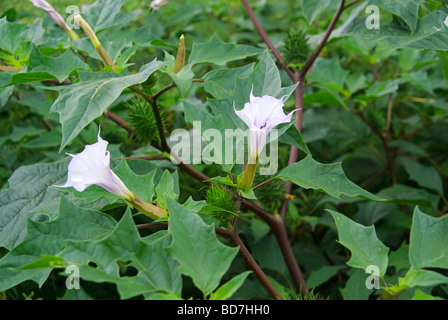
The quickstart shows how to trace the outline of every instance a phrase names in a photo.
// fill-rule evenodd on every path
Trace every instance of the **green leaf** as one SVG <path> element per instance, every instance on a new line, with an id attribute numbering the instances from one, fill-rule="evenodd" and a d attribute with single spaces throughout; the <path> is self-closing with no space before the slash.
<path id="1" fill-rule="evenodd" d="M 173 81 L 183 97 L 187 94 L 187 92 L 191 86 L 194 75 L 192 71 L 192 65 L 190 64 L 185 65 L 183 68 L 176 73 L 173 70 L 175 62 L 175 57 L 165 52 L 165 60 L 169 65 L 165 68 L 161 69 L 161 71 L 167 74 Z"/>
<path id="2" fill-rule="evenodd" d="M 4 87 L 6 85 L 10 82 L 13 72 L 1 72 L 0 75 L 0 109 L 6 104 L 9 99 L 9 98 L 13 92 L 14 86 L 10 86 Z"/>
<path id="3" fill-rule="evenodd" d="M 213 70 L 205 74 L 202 78 L 205 82 L 204 85 L 204 89 L 209 93 L 216 99 L 222 99 L 226 98 L 233 93 L 234 87 L 235 77 L 243 78 L 247 78 L 254 69 L 254 63 L 251 63 L 242 67 L 234 68 L 222 68 Z"/>
<path id="4" fill-rule="evenodd" d="M 400 184 L 396 184 L 392 186 L 384 189 L 377 193 L 377 196 L 387 199 L 387 201 L 400 204 L 416 205 L 420 205 L 430 207 L 436 207 L 439 200 L 439 196 L 430 193 L 424 189 L 415 188 Z"/>
<path id="5" fill-rule="evenodd" d="M 171 78 L 176 85 L 180 92 L 182 96 L 185 96 L 190 88 L 194 77 L 194 74 L 191 69 L 192 69 L 192 65 L 191 64 L 187 64 L 177 73 L 175 73 L 169 70 L 165 71 Z"/>
<path id="6" fill-rule="evenodd" d="M 409 179 L 417 182 L 419 186 L 428 188 L 435 191 L 439 194 L 443 194 L 443 185 L 442 180 L 439 174 L 435 168 L 431 166 L 432 167 L 421 165 L 419 163 L 408 160 L 402 160 L 403 163 L 406 170 L 409 175 Z"/>
<path id="7" fill-rule="evenodd" d="M 40 214 L 31 210 L 43 203 L 47 202 L 59 197 L 59 192 L 50 186 L 57 184 L 61 184 L 66 181 L 67 169 L 69 159 L 67 158 L 53 163 L 37 164 L 21 167 L 15 171 L 9 180 L 10 187 L 0 193 L 0 245 L 5 247 L 10 250 L 23 240 L 26 234 L 26 219 L 37 220 L 45 218 Z"/>
<path id="8" fill-rule="evenodd" d="M 448 44 L 447 40 L 448 34 L 448 27 L 444 25 L 446 14 L 441 10 L 437 10 L 419 19 L 417 26 L 412 33 L 409 26 L 403 25 L 398 19 L 394 19 L 391 23 L 381 25 L 380 29 L 374 29 L 370 30 L 365 27 L 366 17 L 363 9 L 358 17 L 338 30 L 338 34 L 347 35 L 357 35 L 367 40 L 373 40 L 377 42 L 385 41 L 389 47 L 395 48 L 408 47 L 420 49 L 441 50 L 448 50 Z M 362 9 L 362 4 L 359 8 Z"/>
<path id="9" fill-rule="evenodd" d="M 171 241 L 170 235 L 162 231 L 163 236 L 152 237 L 141 239 L 136 228 L 129 209 L 125 214 L 109 236 L 101 240 L 95 240 L 87 242 L 68 241 L 64 250 L 60 255 L 70 264 L 78 265 L 81 278 L 96 282 L 108 282 L 115 283 L 122 299 L 127 299 L 144 293 L 160 291 L 165 292 L 171 292 L 177 295 L 181 295 L 182 284 L 180 274 L 175 271 L 177 263 L 167 255 L 164 249 Z M 126 262 L 126 266 L 135 268 L 138 272 L 136 276 L 120 276 L 119 261 Z M 95 268 L 90 266 L 88 262 L 93 262 L 98 266 Z"/>
<path id="10" fill-rule="evenodd" d="M 31 126 L 24 127 L 20 126 L 13 126 L 11 134 L 0 137 L 0 145 L 1 145 L 7 142 L 14 142 L 16 143 L 27 137 L 31 137 L 40 135 L 46 131 L 43 129 L 35 128 Z"/>
<path id="11" fill-rule="evenodd" d="M 337 198 L 341 195 L 344 195 L 350 197 L 358 197 L 371 200 L 381 201 L 382 199 L 361 188 L 352 182 L 346 177 L 341 165 L 341 163 L 329 164 L 321 164 L 309 156 L 306 157 L 306 158 L 287 167 L 275 177 L 285 181 L 289 181 L 305 189 L 310 189 L 319 190 Z"/>
<path id="12" fill-rule="evenodd" d="M 221 286 L 214 292 L 210 295 L 210 300 L 225 300 L 230 299 L 233 294 L 242 286 L 247 277 L 252 271 L 246 271 L 234 277 L 226 283 Z"/>
<path id="13" fill-rule="evenodd" d="M 424 1 L 420 0 L 398 0 L 394 1 L 376 0 L 370 0 L 368 5 L 374 5 L 378 6 L 403 19 L 408 26 L 411 31 L 414 32 L 417 26 L 419 17 L 418 14 L 420 5 L 422 5 Z"/>
<path id="14" fill-rule="evenodd" d="M 390 289 L 397 292 L 400 292 L 406 289 L 416 287 L 420 287 L 435 286 L 441 284 L 448 283 L 448 277 L 442 275 L 442 274 L 433 271 L 420 269 L 414 270 L 416 269 L 410 268 L 404 277 L 398 279 L 398 285 L 395 287 L 391 287 Z"/>
<path id="15" fill-rule="evenodd" d="M 219 284 L 222 277 L 229 267 L 234 258 L 238 252 L 238 248 L 231 248 L 221 243 L 217 238 L 213 225 L 206 225 L 199 216 L 190 212 L 184 207 L 172 200 L 168 198 L 167 205 L 169 216 L 169 231 L 173 240 L 171 245 L 166 249 L 171 257 L 175 258 L 179 263 L 179 267 L 177 271 L 192 278 L 194 285 L 206 295 L 210 294 Z"/>
<path id="16" fill-rule="evenodd" d="M 23 72 L 17 73 L 13 75 L 9 85 L 38 81 L 42 81 L 46 80 L 55 79 L 60 82 L 63 82 L 71 74 L 75 71 L 81 69 L 86 70 L 90 67 L 81 60 L 69 49 L 59 56 L 58 57 L 44 56 L 38 49 L 34 48 L 33 49 L 30 56 L 29 71 L 25 73 Z"/>
<path id="17" fill-rule="evenodd" d="M 26 280 L 31 280 L 36 281 L 40 286 L 45 280 L 52 269 L 41 269 L 45 266 L 41 259 L 46 260 L 47 266 L 50 262 L 54 263 L 54 259 L 48 259 L 47 255 L 55 255 L 59 253 L 64 246 L 66 240 L 90 241 L 94 239 L 102 238 L 111 232 L 116 223 L 112 217 L 97 211 L 83 209 L 74 205 L 64 197 L 61 197 L 59 208 L 59 215 L 55 220 L 43 223 L 28 220 L 26 226 L 26 237 L 23 241 L 0 260 L 0 290 L 5 290 L 18 284 Z M 61 264 L 60 259 L 57 263 Z M 50 264 L 52 267 L 57 265 Z"/>
<path id="18" fill-rule="evenodd" d="M 414 295 L 412 299 L 413 300 L 445 300 L 441 298 L 429 295 L 423 292 L 418 288 L 415 291 Z"/>
<path id="19" fill-rule="evenodd" d="M 344 69 L 341 65 L 338 57 L 334 57 L 329 59 L 321 58 L 317 59 L 314 66 L 313 71 L 309 77 L 311 82 L 326 86 L 327 87 L 331 84 L 333 84 L 335 88 L 339 88 L 341 91 L 349 73 L 349 71 Z"/>
<path id="20" fill-rule="evenodd" d="M 59 96 L 53 104 L 50 111 L 59 113 L 62 128 L 63 138 L 60 149 L 61 150 L 80 133 L 82 129 L 103 113 L 105 109 L 117 99 L 125 88 L 143 82 L 155 71 L 165 65 L 165 63 L 155 60 L 143 66 L 138 73 L 125 76 L 111 76 L 107 78 L 101 79 L 82 81 L 72 85 L 50 88 L 59 92 Z"/>
<path id="21" fill-rule="evenodd" d="M 318 0 L 312 1 L 302 0 L 302 6 L 303 14 L 306 20 L 311 24 L 315 19 L 317 17 L 330 5 L 331 1 L 329 0 Z"/>
<path id="22" fill-rule="evenodd" d="M 351 257 L 347 264 L 352 267 L 362 269 L 365 271 L 368 266 L 373 265 L 377 266 L 379 268 L 381 278 L 385 274 L 388 264 L 388 255 L 389 249 L 377 238 L 374 226 L 365 227 L 353 221 L 347 217 L 337 212 L 330 210 L 328 210 L 333 217 L 335 221 L 339 236 L 339 242 L 351 251 Z"/>
<path id="23" fill-rule="evenodd" d="M 408 269 L 412 266 L 410 266 L 409 257 L 409 245 L 405 243 L 403 243 L 398 249 L 390 253 L 389 260 L 389 266 L 394 267 L 395 267 L 397 272 L 401 270 L 402 269 Z"/>
<path id="24" fill-rule="evenodd" d="M 155 189 L 156 195 L 157 193 L 157 198 L 158 204 L 164 208 L 166 208 L 166 202 L 168 198 L 171 199 L 176 199 L 179 195 L 176 191 L 174 187 L 174 181 L 171 174 L 168 170 L 165 170 L 158 184 Z"/>
<path id="25" fill-rule="evenodd" d="M 0 19 L 0 48 L 10 53 L 14 53 L 18 48 L 20 46 L 20 42 L 24 39 L 22 36 L 24 32 L 27 27 L 25 24 L 12 23 L 7 21 L 5 16 Z"/>
<path id="26" fill-rule="evenodd" d="M 208 42 L 200 43 L 194 43 L 189 57 L 188 64 L 210 63 L 220 65 L 225 65 L 228 61 L 241 60 L 254 55 L 260 54 L 263 50 L 249 45 L 233 44 L 225 43 L 215 34 Z"/>
<path id="27" fill-rule="evenodd" d="M 341 293 L 344 300 L 368 300 L 372 292 L 372 290 L 367 289 L 365 283 L 367 276 L 363 270 L 355 269 L 349 273 L 350 277 L 347 282 L 345 287 L 343 289 L 339 289 Z"/>
<path id="28" fill-rule="evenodd" d="M 447 236 L 448 232 L 448 216 L 444 216 L 439 218 L 435 218 L 425 214 L 417 207 L 416 207 L 413 215 L 409 248 L 409 259 L 411 264 L 414 269 L 424 268 L 428 267 L 448 269 L 448 240 Z"/>
<path id="29" fill-rule="evenodd" d="M 308 287 L 311 288 L 317 287 L 326 282 L 331 278 L 336 275 L 338 271 L 344 268 L 344 266 L 338 265 L 335 265 L 331 266 L 323 266 L 318 269 L 312 271 L 309 277 L 306 282 Z"/>
<path id="30" fill-rule="evenodd" d="M 98 32 L 105 29 L 115 26 L 120 25 L 124 25 L 135 19 L 131 16 L 121 12 L 121 8 L 125 1 L 126 0 L 117 0 L 113 2 L 106 0 L 96 0 L 95 2 L 89 5 L 85 5 L 82 10 L 82 15 L 90 25 L 95 32 Z"/>

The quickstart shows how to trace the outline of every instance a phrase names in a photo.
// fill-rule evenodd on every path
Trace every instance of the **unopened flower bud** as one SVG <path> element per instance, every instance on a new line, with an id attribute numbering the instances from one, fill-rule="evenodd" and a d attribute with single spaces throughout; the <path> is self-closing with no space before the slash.
<path id="1" fill-rule="evenodd" d="M 33 4 L 35 6 L 46 11 L 54 21 L 66 31 L 73 40 L 78 40 L 79 38 L 77 34 L 70 28 L 67 25 L 65 21 L 62 17 L 47 1 L 43 0 L 30 0 Z"/>

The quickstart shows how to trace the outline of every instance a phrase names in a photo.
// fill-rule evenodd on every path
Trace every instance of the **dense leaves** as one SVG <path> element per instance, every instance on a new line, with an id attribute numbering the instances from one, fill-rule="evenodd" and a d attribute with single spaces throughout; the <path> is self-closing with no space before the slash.
<path id="1" fill-rule="evenodd" d="M 448 31 L 446 7 L 434 0 L 390 1 L 375 0 L 353 1 L 169 1 L 154 9 L 154 3 L 131 0 L 49 1 L 68 26 L 26 0 L 0 3 L 0 296 L 9 299 L 270 299 L 397 299 L 436 300 L 448 298 L 448 218 L 448 159 L 447 155 L 448 105 L 445 98 L 448 92 Z M 98 129 L 107 142 L 112 171 L 135 196 L 123 199 L 96 183 L 82 192 L 63 187 L 71 157 L 98 141 Z M 247 123 L 236 114 L 249 100 L 267 95 L 283 101 L 285 114 L 294 111 L 293 121 L 277 126 L 267 139 L 268 164 L 259 162 L 256 169 L 248 165 Z M 250 189 L 240 187 L 241 176 L 250 167 L 256 175 Z M 163 213 L 156 222 L 141 213 L 156 206 Z M 74 13 L 80 13 L 92 30 L 75 25 Z M 79 271 L 79 289 L 71 289 L 66 281 L 77 282 L 70 270 Z M 243 162 L 238 160 L 237 140 L 243 140 Z M 91 171 L 81 179 L 95 179 L 98 171 Z M 274 164 L 275 172 L 265 176 L 263 170 Z M 265 109 L 252 114 L 256 120 Z"/>

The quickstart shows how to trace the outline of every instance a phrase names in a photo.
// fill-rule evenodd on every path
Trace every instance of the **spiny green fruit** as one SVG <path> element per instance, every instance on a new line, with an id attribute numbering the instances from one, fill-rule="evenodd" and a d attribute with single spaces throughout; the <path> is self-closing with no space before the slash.
<path id="1" fill-rule="evenodd" d="M 231 190 L 224 186 L 211 185 L 206 192 L 206 199 L 207 203 L 215 207 L 223 209 L 224 210 L 212 210 L 206 213 L 212 216 L 218 220 L 223 222 L 228 221 L 232 219 L 236 216 L 238 210 L 238 206 L 235 198 Z"/>
<path id="2" fill-rule="evenodd" d="M 153 112 L 149 103 L 139 97 L 135 97 L 125 104 L 128 114 L 127 118 L 129 123 L 135 130 L 135 139 L 137 142 L 146 143 L 159 139 L 156 120 Z M 163 113 L 162 116 L 163 119 Z"/>
<path id="3" fill-rule="evenodd" d="M 307 42 L 307 35 L 303 30 L 291 28 L 287 34 L 284 41 L 284 45 L 282 49 L 285 63 L 290 67 L 297 70 L 303 67 L 308 58 L 310 53 L 310 49 Z"/>
<path id="4" fill-rule="evenodd" d="M 280 180 L 275 180 L 255 190 L 255 194 L 257 198 L 264 208 L 270 212 L 278 212 L 285 198 L 285 182 Z M 253 187 L 260 183 L 269 179 L 269 177 L 265 176 L 256 175 L 255 182 L 254 180 Z"/>

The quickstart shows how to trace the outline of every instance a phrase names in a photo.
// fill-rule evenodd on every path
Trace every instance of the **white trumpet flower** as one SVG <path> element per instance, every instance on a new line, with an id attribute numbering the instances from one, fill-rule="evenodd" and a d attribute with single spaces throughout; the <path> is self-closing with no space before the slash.
<path id="1" fill-rule="evenodd" d="M 131 200 L 133 195 L 133 194 L 125 185 L 122 181 L 110 168 L 110 153 L 106 150 L 108 142 L 102 139 L 98 133 L 98 142 L 94 144 L 85 146 L 85 149 L 80 153 L 76 155 L 70 155 L 72 159 L 68 167 L 68 178 L 66 184 L 61 187 L 72 187 L 80 192 L 84 191 L 89 185 L 97 185 L 112 193 L 117 195 L 127 200 Z"/>
<path id="2" fill-rule="evenodd" d="M 284 104 L 282 98 L 280 99 L 267 95 L 260 97 L 255 97 L 252 90 L 250 94 L 250 102 L 245 103 L 243 110 L 237 110 L 234 108 L 238 117 L 245 122 L 249 129 L 249 138 L 250 158 L 257 159 L 266 144 L 269 132 L 279 124 L 291 122 L 292 115 L 296 110 L 293 111 L 288 114 L 284 113 L 283 108 Z"/>
<path id="3" fill-rule="evenodd" d="M 281 123 L 286 123 L 291 122 L 292 115 L 296 110 L 293 111 L 286 115 L 283 110 L 283 98 L 280 99 L 267 95 L 260 97 L 254 97 L 252 88 L 250 95 L 250 101 L 245 104 L 243 110 L 236 110 L 234 105 L 234 111 L 239 118 L 245 122 L 249 129 L 249 154 L 248 163 L 239 182 L 239 187 L 244 190 L 248 190 L 252 185 L 255 175 L 259 156 L 261 153 L 267 142 L 267 138 L 271 130 Z"/>
<path id="4" fill-rule="evenodd" d="M 110 168 L 110 153 L 106 150 L 108 142 L 102 139 L 98 132 L 98 142 L 91 145 L 86 145 L 84 150 L 80 153 L 76 155 L 70 155 L 72 159 L 69 164 L 68 169 L 68 175 L 67 182 L 62 187 L 71 187 L 80 192 L 84 191 L 88 187 L 92 185 L 97 185 L 131 203 L 138 210 L 149 217 L 155 220 L 166 216 L 166 211 L 160 207 L 144 201 L 127 188 L 123 182 Z"/>

